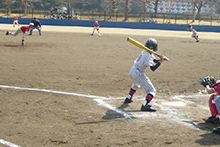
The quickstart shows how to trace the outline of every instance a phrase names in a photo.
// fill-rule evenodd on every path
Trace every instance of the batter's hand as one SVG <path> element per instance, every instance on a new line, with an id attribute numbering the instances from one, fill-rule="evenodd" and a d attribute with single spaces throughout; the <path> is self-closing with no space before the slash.
<path id="1" fill-rule="evenodd" d="M 160 63 L 162 63 L 164 61 L 169 61 L 169 60 L 166 56 L 160 55 Z"/>

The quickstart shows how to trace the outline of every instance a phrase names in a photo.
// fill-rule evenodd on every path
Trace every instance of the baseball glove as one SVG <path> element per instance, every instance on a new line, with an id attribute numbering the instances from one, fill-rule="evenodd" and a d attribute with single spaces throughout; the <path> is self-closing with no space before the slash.
<path id="1" fill-rule="evenodd" d="M 216 79 L 212 76 L 208 76 L 201 78 L 199 82 L 201 82 L 199 83 L 205 87 L 208 85 L 211 87 L 212 85 L 216 83 Z"/>

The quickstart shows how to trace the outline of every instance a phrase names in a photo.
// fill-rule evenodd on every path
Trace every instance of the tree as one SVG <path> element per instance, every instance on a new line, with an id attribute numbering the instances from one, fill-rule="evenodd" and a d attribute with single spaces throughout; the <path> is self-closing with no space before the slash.
<path id="1" fill-rule="evenodd" d="M 124 21 L 127 21 L 128 17 L 128 0 L 125 0 L 125 6 L 124 17 Z"/>
<path id="2" fill-rule="evenodd" d="M 113 14 L 113 13 L 117 12 L 118 8 L 118 0 L 107 0 L 105 4 L 105 8 L 108 10 L 109 14 L 109 19 L 111 19 Z"/>
<path id="3" fill-rule="evenodd" d="M 152 7 L 150 5 L 150 1 L 148 0 L 134 0 L 136 1 L 131 1 L 131 12 L 134 13 L 143 13 L 143 19 L 147 18 L 146 17 L 147 12 L 147 8 L 148 8 Z"/>
<path id="4" fill-rule="evenodd" d="M 213 0 L 191 0 L 192 8 L 192 22 L 194 22 L 197 16 L 198 17 L 200 14 L 201 10 L 203 6 L 209 3 L 213 2 Z M 196 10 L 197 10 L 197 14 L 195 15 Z"/>
<path id="5" fill-rule="evenodd" d="M 27 4 L 28 0 L 20 0 L 21 5 L 24 10 L 24 16 L 28 15 L 27 14 L 27 12 L 28 2 Z"/>
<path id="6" fill-rule="evenodd" d="M 156 17 L 158 10 L 158 5 L 161 0 L 155 0 L 153 1 L 152 2 L 153 6 L 154 4 L 154 13 Z"/>
<path id="7" fill-rule="evenodd" d="M 94 0 L 90 1 L 86 0 L 78 0 L 80 1 L 76 2 L 74 7 L 78 9 L 89 11 L 94 11 L 98 12 L 103 11 L 104 7 L 103 0 Z"/>
<path id="8" fill-rule="evenodd" d="M 13 1 L 11 0 L 1 0 L 1 6 L 4 6 L 2 7 L 7 9 L 7 16 L 9 16 L 11 12 L 11 6 Z"/>

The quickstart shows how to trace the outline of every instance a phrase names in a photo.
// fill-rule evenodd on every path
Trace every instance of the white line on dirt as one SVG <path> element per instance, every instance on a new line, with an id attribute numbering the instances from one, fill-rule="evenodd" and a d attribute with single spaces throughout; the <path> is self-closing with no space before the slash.
<path id="1" fill-rule="evenodd" d="M 0 144 L 2 144 L 9 147 L 22 147 L 17 145 L 16 145 L 10 142 L 0 139 Z"/>
<path id="2" fill-rule="evenodd" d="M 0 85 L 0 88 L 12 89 L 21 90 L 34 91 L 50 93 L 56 94 L 69 95 L 82 97 L 93 98 L 97 103 L 122 115 L 126 118 L 141 117 L 146 117 L 144 118 L 151 116 L 158 116 L 159 114 L 137 114 L 134 116 L 131 114 L 119 109 L 112 106 L 103 101 L 104 100 L 109 100 L 124 99 L 122 98 L 110 98 L 98 96 L 90 95 L 81 94 L 68 92 L 57 91 L 44 89 L 30 88 L 19 87 L 13 86 L 4 85 Z M 170 109 L 166 109 L 161 105 L 157 103 L 153 103 L 162 109 L 169 112 L 169 115 L 167 115 L 161 114 L 161 116 L 165 117 L 169 117 L 169 118 L 173 116 L 175 112 Z M 186 100 L 181 99 L 181 98 L 192 97 L 198 96 L 202 96 L 200 93 L 200 95 L 184 96 L 175 96 L 171 98 L 176 99 L 183 101 L 187 103 L 193 103 L 192 101 Z M 0 138 L 0 143 L 7 146 L 12 147 L 20 147 L 16 145 L 9 142 L 5 141 L 1 139 Z M 183 120 L 179 118 L 178 120 Z"/>
<path id="3" fill-rule="evenodd" d="M 44 89 L 30 88 L 26 88 L 13 86 L 1 85 L 0 84 L 0 88 L 12 89 L 23 90 L 34 91 L 43 92 L 57 94 L 69 95 L 83 97 L 91 98 L 106 99 L 110 99 L 108 98 L 99 96 L 89 95 L 75 93 L 67 92 L 57 91 Z"/>
<path id="4" fill-rule="evenodd" d="M 110 105 L 99 99 L 94 99 L 95 101 L 99 103 L 99 105 L 101 105 L 107 107 L 107 108 L 116 112 L 122 115 L 126 118 L 131 118 L 134 116 L 131 114 L 129 114 L 124 111 L 121 110 Z"/>

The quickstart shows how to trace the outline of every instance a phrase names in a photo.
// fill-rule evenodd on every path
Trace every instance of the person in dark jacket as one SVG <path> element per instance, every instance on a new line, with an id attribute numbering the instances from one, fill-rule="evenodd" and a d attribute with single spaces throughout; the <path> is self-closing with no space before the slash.
<path id="1" fill-rule="evenodd" d="M 32 35 L 32 31 L 35 29 L 37 29 L 39 32 L 40 37 L 41 35 L 41 24 L 39 20 L 38 20 L 35 16 L 31 22 L 32 23 L 35 25 L 31 28 L 29 36 L 30 35 Z"/>

